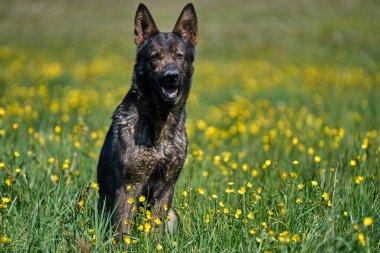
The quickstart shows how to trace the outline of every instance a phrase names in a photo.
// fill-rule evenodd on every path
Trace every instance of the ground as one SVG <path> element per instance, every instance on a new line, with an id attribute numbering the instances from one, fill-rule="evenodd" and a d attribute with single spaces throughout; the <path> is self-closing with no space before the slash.
<path id="1" fill-rule="evenodd" d="M 150 213 L 140 209 L 131 235 L 116 242 L 107 217 L 97 211 L 96 163 L 112 113 L 129 89 L 134 61 L 133 21 L 138 2 L 126 1 L 3 1 L 0 7 L 0 247 L 2 252 L 38 251 L 147 252 L 157 251 L 170 252 L 361 252 L 380 251 L 379 195 L 380 161 L 380 24 L 380 4 L 375 1 L 233 1 L 194 1 L 199 20 L 199 34 L 192 91 L 187 105 L 189 145 L 188 158 L 177 185 L 173 204 L 181 219 L 178 232 L 160 235 L 150 227 Z M 171 31 L 185 1 L 145 1 L 161 31 Z M 144 196 L 129 201 L 144 201 Z"/>

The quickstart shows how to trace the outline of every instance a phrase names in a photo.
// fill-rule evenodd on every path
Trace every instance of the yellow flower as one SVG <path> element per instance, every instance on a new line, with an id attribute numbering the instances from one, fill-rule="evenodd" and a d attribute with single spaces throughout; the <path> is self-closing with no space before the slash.
<path id="1" fill-rule="evenodd" d="M 253 219 L 254 218 L 254 214 L 251 212 L 249 212 L 247 216 L 249 219 Z"/>
<path id="2" fill-rule="evenodd" d="M 11 186 L 12 182 L 13 181 L 9 178 L 8 177 L 5 181 L 5 183 L 7 186 Z"/>
<path id="3" fill-rule="evenodd" d="M 357 164 L 356 160 L 350 160 L 350 166 L 353 167 L 357 166 Z"/>
<path id="4" fill-rule="evenodd" d="M 243 195 L 247 192 L 246 191 L 245 187 L 240 187 L 240 189 L 238 191 L 239 194 Z"/>
<path id="5" fill-rule="evenodd" d="M 328 200 L 329 198 L 329 194 L 325 192 L 323 192 L 322 196 L 324 200 Z"/>
<path id="6" fill-rule="evenodd" d="M 242 210 L 241 209 L 237 209 L 235 214 L 235 218 L 239 218 L 240 214 L 241 216 Z"/>
<path id="7" fill-rule="evenodd" d="M 20 174 L 21 173 L 21 169 L 20 168 L 16 168 L 15 171 L 16 174 Z"/>
<path id="8" fill-rule="evenodd" d="M 300 241 L 300 236 L 298 234 L 294 234 L 291 238 L 294 243 L 299 243 Z"/>
<path id="9" fill-rule="evenodd" d="M 250 235 L 252 235 L 256 234 L 257 230 L 256 229 L 252 229 L 249 231 Z"/>
<path id="10" fill-rule="evenodd" d="M 163 250 L 163 246 L 159 244 L 157 244 L 156 249 L 158 251 L 162 251 Z"/>
<path id="11" fill-rule="evenodd" d="M 5 163 L 4 162 L 0 162 L 0 169 L 5 167 Z"/>
<path id="12" fill-rule="evenodd" d="M 8 236 L 4 235 L 1 237 L 1 242 L 5 244 L 8 243 L 12 242 L 11 241 L 11 240 Z"/>
<path id="13" fill-rule="evenodd" d="M 297 204 L 302 204 L 303 202 L 301 198 L 297 198 L 296 201 Z"/>
<path id="14" fill-rule="evenodd" d="M 249 188 L 252 188 L 253 185 L 249 182 L 245 185 Z"/>
<path id="15" fill-rule="evenodd" d="M 146 200 L 145 196 L 140 196 L 139 198 L 139 202 L 144 202 Z"/>
<path id="16" fill-rule="evenodd" d="M 365 217 L 363 220 L 363 224 L 367 227 L 371 226 L 373 223 L 373 219 L 370 217 Z"/>
<path id="17" fill-rule="evenodd" d="M 127 200 L 127 201 L 129 204 L 133 204 L 135 200 L 134 199 L 133 197 L 129 197 Z"/>
<path id="18" fill-rule="evenodd" d="M 53 164 L 55 162 L 55 158 L 51 157 L 49 158 L 48 159 L 48 163 Z"/>
<path id="19" fill-rule="evenodd" d="M 19 152 L 15 151 L 14 154 L 15 157 L 19 157 L 20 156 Z"/>
<path id="20" fill-rule="evenodd" d="M 148 233 L 151 231 L 151 226 L 150 222 L 146 222 L 145 224 L 144 222 L 144 230 L 147 234 Z"/>
<path id="21" fill-rule="evenodd" d="M 364 177 L 362 176 L 355 176 L 354 179 L 354 181 L 356 185 L 360 185 L 361 183 L 364 179 Z"/>
<path id="22" fill-rule="evenodd" d="M 98 183 L 92 182 L 91 185 L 92 188 L 96 190 L 99 190 L 99 186 Z"/>
<path id="23" fill-rule="evenodd" d="M 123 238 L 124 243 L 127 245 L 129 245 L 131 242 L 131 238 L 128 236 L 127 236 Z"/>
<path id="24" fill-rule="evenodd" d="M 271 160 L 266 160 L 265 163 L 266 166 L 270 166 L 272 162 Z"/>
<path id="25" fill-rule="evenodd" d="M 161 224 L 161 220 L 158 218 L 157 218 L 154 220 L 155 224 L 160 225 Z"/>
<path id="26" fill-rule="evenodd" d="M 18 123 L 14 123 L 12 126 L 12 127 L 13 130 L 17 130 L 19 128 L 19 124 Z"/>
<path id="27" fill-rule="evenodd" d="M 60 134 L 62 130 L 62 129 L 58 124 L 56 127 L 55 125 L 54 131 L 56 134 Z"/>
<path id="28" fill-rule="evenodd" d="M 298 160 L 295 160 L 291 163 L 294 165 L 298 165 L 299 163 L 299 161 Z"/>
<path id="29" fill-rule="evenodd" d="M 182 194 L 185 198 L 188 194 L 188 192 L 187 191 L 183 191 Z"/>
<path id="30" fill-rule="evenodd" d="M 219 198 L 218 197 L 218 195 L 214 194 L 212 194 L 212 198 L 215 199 Z"/>
<path id="31" fill-rule="evenodd" d="M 348 216 L 348 212 L 347 211 L 343 211 L 343 216 L 347 217 Z"/>
<path id="32" fill-rule="evenodd" d="M 235 191 L 235 190 L 230 188 L 226 188 L 225 192 L 228 193 L 234 193 Z"/>
<path id="33" fill-rule="evenodd" d="M 223 210 L 223 211 L 225 214 L 229 213 L 229 210 L 226 206 Z"/>
<path id="34" fill-rule="evenodd" d="M 204 195 L 205 193 L 205 189 L 204 188 L 199 188 L 197 191 L 200 195 Z"/>
<path id="35" fill-rule="evenodd" d="M 55 174 L 52 176 L 52 180 L 55 182 L 58 182 L 59 178 L 59 176 Z"/>
<path id="36" fill-rule="evenodd" d="M 304 188 L 304 184 L 303 183 L 299 183 L 297 187 L 298 187 L 299 190 L 302 190 Z"/>
<path id="37" fill-rule="evenodd" d="M 253 169 L 251 174 L 253 177 L 257 177 L 258 175 L 258 170 L 257 169 Z"/>
<path id="38" fill-rule="evenodd" d="M 92 244 L 96 244 L 97 239 L 96 235 L 93 235 L 92 240 Z"/>
<path id="39" fill-rule="evenodd" d="M 315 156 L 314 158 L 314 162 L 319 163 L 321 160 L 320 156 Z"/>
<path id="40" fill-rule="evenodd" d="M 224 207 L 224 202 L 222 201 L 220 201 L 219 204 L 220 207 Z"/>
<path id="41" fill-rule="evenodd" d="M 86 202 L 82 199 L 81 199 L 78 204 L 79 207 L 83 207 L 85 203 Z"/>
<path id="42" fill-rule="evenodd" d="M 364 234 L 360 233 L 358 233 L 357 238 L 358 239 L 361 246 L 364 247 L 365 247 L 366 243 L 366 240 Z"/>
<path id="43" fill-rule="evenodd" d="M 92 228 L 88 230 L 89 235 L 90 234 L 93 234 L 95 230 L 95 229 Z"/>
<path id="44" fill-rule="evenodd" d="M 311 181 L 312 188 L 313 187 L 317 187 L 318 186 L 318 182 L 316 181 Z"/>

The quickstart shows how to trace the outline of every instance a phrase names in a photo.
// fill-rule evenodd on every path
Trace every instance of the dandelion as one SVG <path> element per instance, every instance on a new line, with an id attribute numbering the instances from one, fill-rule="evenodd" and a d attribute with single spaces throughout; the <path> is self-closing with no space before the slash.
<path id="1" fill-rule="evenodd" d="M 144 202 L 146 200 L 145 196 L 140 196 L 139 198 L 139 202 Z"/>
<path id="2" fill-rule="evenodd" d="M 204 188 L 199 188 L 197 191 L 200 195 L 204 195 L 205 193 L 205 189 Z"/>
<path id="3" fill-rule="evenodd" d="M 85 202 L 84 199 L 82 199 L 78 202 L 78 206 L 81 208 L 84 207 Z"/>
<path id="4" fill-rule="evenodd" d="M 162 251 L 163 250 L 163 246 L 161 244 L 157 244 L 156 249 L 158 251 Z"/>
<path id="5" fill-rule="evenodd" d="M 158 218 L 157 218 L 154 220 L 155 224 L 160 225 L 161 224 L 161 220 Z"/>
<path id="6" fill-rule="evenodd" d="M 56 134 L 60 134 L 62 130 L 62 129 L 58 124 L 56 127 L 55 125 L 54 131 Z"/>
<path id="7" fill-rule="evenodd" d="M 2 236 L 0 242 L 1 240 L 1 243 L 7 244 L 11 242 L 11 240 L 8 236 L 4 235 Z"/>
<path id="8" fill-rule="evenodd" d="M 363 233 L 358 233 L 357 238 L 359 242 L 359 244 L 363 247 L 365 247 L 366 243 L 366 241 L 365 237 Z"/>
<path id="9" fill-rule="evenodd" d="M 354 181 L 356 185 L 360 185 L 361 183 L 364 179 L 364 177 L 362 176 L 355 176 L 354 179 Z"/>
<path id="10" fill-rule="evenodd" d="M 130 245 L 131 243 L 131 238 L 128 236 L 127 236 L 123 238 L 123 240 L 126 245 Z"/>
<path id="11" fill-rule="evenodd" d="M 92 188 L 97 191 L 99 190 L 99 184 L 94 182 L 91 183 L 91 188 Z"/>
<path id="12" fill-rule="evenodd" d="M 246 191 L 245 187 L 240 187 L 240 189 L 238 191 L 239 194 L 243 195 L 247 192 Z"/>
<path id="13" fill-rule="evenodd" d="M 144 222 L 144 231 L 145 233 L 149 233 L 151 230 L 151 226 L 150 222 L 146 222 L 145 224 Z"/>
<path id="14" fill-rule="evenodd" d="M 133 197 L 129 197 L 127 200 L 127 203 L 132 204 L 134 203 L 135 199 Z"/>
<path id="15" fill-rule="evenodd" d="M 304 188 L 304 184 L 303 183 L 299 183 L 297 186 L 298 189 L 301 190 Z"/>
<path id="16" fill-rule="evenodd" d="M 312 188 L 313 187 L 317 187 L 318 186 L 318 182 L 316 181 L 311 181 Z"/>
<path id="17" fill-rule="evenodd" d="M 7 208 L 7 203 L 11 202 L 10 201 L 10 198 L 6 197 L 2 197 L 1 204 L 0 203 L 0 208 L 4 209 Z"/>
<path id="18" fill-rule="evenodd" d="M 55 174 L 52 176 L 52 180 L 55 182 L 58 182 L 59 178 L 59 176 Z"/>
<path id="19" fill-rule="evenodd" d="M 364 226 L 368 227 L 372 225 L 373 223 L 373 219 L 370 217 L 365 217 L 363 220 L 363 222 Z"/>
<path id="20" fill-rule="evenodd" d="M 294 234 L 291 238 L 294 243 L 299 243 L 300 241 L 300 236 L 298 234 Z"/>
<path id="21" fill-rule="evenodd" d="M 11 186 L 12 182 L 13 181 L 9 178 L 8 177 L 5 181 L 5 183 L 7 186 Z"/>

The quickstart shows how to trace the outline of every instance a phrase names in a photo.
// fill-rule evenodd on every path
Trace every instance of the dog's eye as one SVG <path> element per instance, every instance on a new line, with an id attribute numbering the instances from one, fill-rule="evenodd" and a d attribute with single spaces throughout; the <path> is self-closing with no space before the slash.
<path id="1" fill-rule="evenodd" d="M 159 60 L 159 54 L 154 54 L 150 56 L 150 60 L 154 61 Z"/>
<path id="2" fill-rule="evenodd" d="M 182 53 L 176 53 L 175 56 L 177 60 L 182 60 L 184 56 Z"/>

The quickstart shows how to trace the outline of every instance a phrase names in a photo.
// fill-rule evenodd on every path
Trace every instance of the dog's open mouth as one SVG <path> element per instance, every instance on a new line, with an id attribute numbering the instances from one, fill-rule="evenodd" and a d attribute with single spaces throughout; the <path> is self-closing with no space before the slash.
<path id="1" fill-rule="evenodd" d="M 165 101 L 166 100 L 174 100 L 177 96 L 179 88 L 178 86 L 172 85 L 168 85 L 166 86 L 161 86 L 162 93 L 163 93 Z"/>

